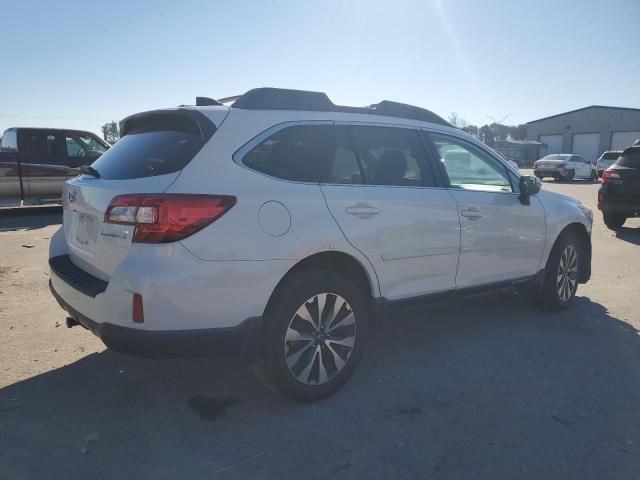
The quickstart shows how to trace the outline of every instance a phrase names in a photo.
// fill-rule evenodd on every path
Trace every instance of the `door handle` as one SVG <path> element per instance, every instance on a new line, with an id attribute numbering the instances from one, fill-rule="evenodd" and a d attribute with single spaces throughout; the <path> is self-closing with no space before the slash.
<path id="1" fill-rule="evenodd" d="M 483 216 L 478 209 L 474 207 L 469 207 L 471 208 L 467 208 L 460 211 L 460 215 L 471 220 L 475 220 L 483 217 Z"/>
<path id="2" fill-rule="evenodd" d="M 358 203 L 358 204 L 351 206 L 346 207 L 345 212 L 351 215 L 354 215 L 360 218 L 369 218 L 379 213 L 379 210 L 371 205 L 363 203 Z"/>

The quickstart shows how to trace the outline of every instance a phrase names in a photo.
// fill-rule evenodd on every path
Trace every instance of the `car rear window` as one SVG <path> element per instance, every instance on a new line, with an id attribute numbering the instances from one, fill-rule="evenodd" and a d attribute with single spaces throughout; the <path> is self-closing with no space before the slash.
<path id="1" fill-rule="evenodd" d="M 615 160 L 620 156 L 620 152 L 607 152 L 603 154 L 602 159 L 609 160 Z"/>
<path id="2" fill-rule="evenodd" d="M 549 155 L 545 156 L 542 160 L 562 160 L 566 159 L 569 155 L 553 154 L 554 155 Z"/>
<path id="3" fill-rule="evenodd" d="M 99 172 L 101 178 L 117 180 L 157 176 L 176 172 L 184 168 L 196 154 L 216 129 L 213 124 L 204 126 L 209 128 L 209 132 L 203 132 L 203 125 L 190 116 L 173 113 L 149 113 L 131 117 L 123 122 L 123 136 L 91 165 Z"/>
<path id="4" fill-rule="evenodd" d="M 619 158 L 616 163 L 616 165 L 625 167 L 636 168 L 640 168 L 640 148 L 636 149 L 630 149 L 625 151 Z"/>

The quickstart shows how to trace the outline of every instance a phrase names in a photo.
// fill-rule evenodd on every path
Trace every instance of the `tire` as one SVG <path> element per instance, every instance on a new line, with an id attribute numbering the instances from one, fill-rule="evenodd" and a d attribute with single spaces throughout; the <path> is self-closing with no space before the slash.
<path id="1" fill-rule="evenodd" d="M 603 219 L 606 226 L 610 229 L 616 229 L 621 228 L 624 224 L 626 220 L 626 216 L 619 214 L 603 214 Z"/>
<path id="2" fill-rule="evenodd" d="M 561 178 L 565 181 L 569 181 L 569 182 L 573 180 L 575 176 L 575 170 L 567 170 L 566 174 Z"/>
<path id="3" fill-rule="evenodd" d="M 543 176 L 539 174 L 534 175 L 541 180 L 543 180 L 544 176 Z"/>
<path id="4" fill-rule="evenodd" d="M 593 183 L 594 182 L 598 181 L 598 175 L 596 171 L 594 170 L 593 169 L 591 175 L 590 179 Z"/>
<path id="5" fill-rule="evenodd" d="M 270 381 L 276 389 L 289 399 L 305 403 L 317 401 L 327 397 L 341 388 L 352 376 L 361 358 L 368 334 L 369 312 L 363 295 L 358 287 L 340 274 L 330 271 L 311 269 L 302 272 L 289 280 L 279 290 L 266 315 L 265 350 L 265 368 Z M 324 306 L 318 319 L 319 306 Z"/>
<path id="6" fill-rule="evenodd" d="M 534 293 L 535 304 L 545 309 L 555 311 L 565 310 L 573 303 L 578 285 L 578 280 L 581 262 L 584 261 L 584 251 L 583 244 L 576 235 L 569 233 L 563 233 L 556 242 L 547 261 L 543 282 Z"/>

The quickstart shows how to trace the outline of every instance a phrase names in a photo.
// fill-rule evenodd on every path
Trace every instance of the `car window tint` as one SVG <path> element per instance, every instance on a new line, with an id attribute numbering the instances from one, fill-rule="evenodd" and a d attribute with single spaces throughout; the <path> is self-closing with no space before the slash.
<path id="1" fill-rule="evenodd" d="M 364 183 L 372 185 L 405 186 L 431 186 L 435 185 L 433 178 L 428 172 L 423 171 L 422 166 L 426 164 L 425 153 L 417 131 L 410 129 L 382 127 L 350 126 L 349 130 L 363 171 Z"/>
<path id="2" fill-rule="evenodd" d="M 26 133 L 26 147 L 25 158 L 28 163 L 54 165 L 65 165 L 65 161 L 63 153 L 61 153 L 59 143 L 57 137 L 54 133 L 38 131 L 30 131 Z"/>
<path id="3" fill-rule="evenodd" d="M 513 192 L 508 176 L 506 167 L 501 162 L 484 152 L 479 148 L 463 140 L 450 136 L 438 134 L 430 134 L 431 138 L 437 148 L 441 161 L 448 176 L 451 186 L 468 190 L 473 190 L 493 192 Z"/>
<path id="4" fill-rule="evenodd" d="M 255 147 L 245 155 L 242 161 L 247 167 L 265 174 L 286 180 L 308 182 L 318 182 L 329 154 L 334 150 L 332 130 L 332 125 L 298 125 L 282 129 L 275 133 Z"/>
<path id="5" fill-rule="evenodd" d="M 100 173 L 102 179 L 129 179 L 156 176 L 176 172 L 189 163 L 202 146 L 202 138 L 198 135 L 186 132 L 176 131 L 153 131 L 128 134 L 121 138 L 91 165 Z"/>
<path id="6" fill-rule="evenodd" d="M 340 184 L 363 184 L 363 178 L 357 157 L 345 127 L 335 127 L 336 145 L 336 150 L 330 167 L 329 172 L 324 181 L 327 183 Z"/>
<path id="7" fill-rule="evenodd" d="M 632 168 L 640 168 L 640 148 L 633 148 L 625 151 L 617 160 L 616 165 Z"/>

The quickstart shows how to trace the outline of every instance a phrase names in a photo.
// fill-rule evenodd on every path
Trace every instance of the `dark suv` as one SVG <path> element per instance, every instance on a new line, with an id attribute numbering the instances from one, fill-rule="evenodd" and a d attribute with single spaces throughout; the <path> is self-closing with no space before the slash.
<path id="1" fill-rule="evenodd" d="M 603 173 L 601 186 L 598 195 L 598 207 L 603 213 L 603 218 L 606 225 L 613 229 L 621 227 L 629 217 L 640 216 L 640 146 L 633 146 L 625 149 L 622 154 L 614 164 Z"/>
<path id="2" fill-rule="evenodd" d="M 9 128 L 3 133 L 0 151 L 0 206 L 17 206 L 23 204 L 59 203 L 65 181 L 80 174 L 80 166 L 89 165 L 109 148 L 108 144 L 90 132 L 74 130 L 42 128 Z"/>

